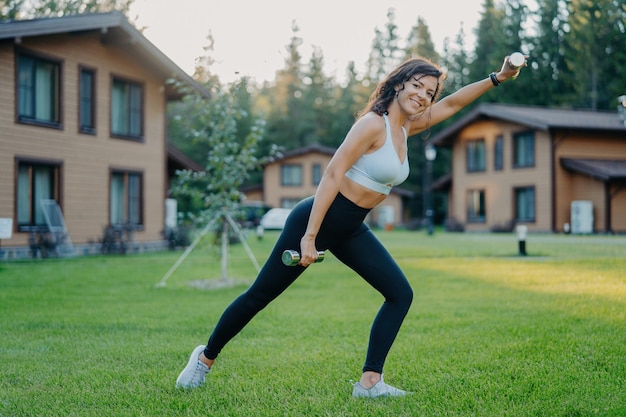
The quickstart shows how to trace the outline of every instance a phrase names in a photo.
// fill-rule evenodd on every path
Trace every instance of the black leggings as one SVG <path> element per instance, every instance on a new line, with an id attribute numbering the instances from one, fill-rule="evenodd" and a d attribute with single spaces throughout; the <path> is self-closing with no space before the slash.
<path id="1" fill-rule="evenodd" d="M 363 221 L 369 210 L 359 207 L 343 196 L 339 194 L 327 212 L 317 236 L 316 243 L 317 250 L 330 250 L 338 259 L 356 272 L 384 296 L 385 300 L 372 325 L 368 349 L 363 371 L 373 371 L 382 373 L 385 360 L 412 302 L 413 292 L 405 276 L 387 251 Z M 207 358 L 215 359 L 226 344 L 260 311 L 292 284 L 306 268 L 301 266 L 285 266 L 281 259 L 282 252 L 287 249 L 300 250 L 300 241 L 306 229 L 313 202 L 313 196 L 302 201 L 293 209 L 279 238 L 271 254 L 253 284 L 226 309 L 217 324 L 209 340 L 204 353 Z"/>

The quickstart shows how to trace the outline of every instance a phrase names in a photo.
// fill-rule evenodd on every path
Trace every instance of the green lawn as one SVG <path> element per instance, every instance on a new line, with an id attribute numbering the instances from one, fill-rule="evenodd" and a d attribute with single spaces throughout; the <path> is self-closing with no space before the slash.
<path id="1" fill-rule="evenodd" d="M 408 275 L 415 291 L 414 302 L 386 364 L 385 381 L 414 393 L 411 397 L 373 400 L 351 398 L 350 380 L 359 380 L 370 324 L 382 301 L 378 294 L 331 256 L 311 268 L 285 293 L 254 319 L 224 350 L 204 387 L 189 391 L 174 388 L 175 380 L 195 345 L 204 343 L 221 312 L 252 280 L 256 271 L 240 244 L 230 249 L 229 274 L 239 282 L 232 288 L 200 290 L 189 285 L 193 280 L 220 279 L 220 264 L 216 247 L 199 246 L 169 279 L 165 288 L 155 287 L 182 252 L 110 257 L 86 257 L 64 260 L 0 262 L 0 416 L 516 416 L 626 416 L 626 237 L 529 235 L 526 258 L 518 256 L 516 236 L 509 234 L 454 234 L 395 231 L 378 233 Z M 277 235 L 269 232 L 261 243 L 252 238 L 249 243 L 260 262 L 264 259 Z"/>

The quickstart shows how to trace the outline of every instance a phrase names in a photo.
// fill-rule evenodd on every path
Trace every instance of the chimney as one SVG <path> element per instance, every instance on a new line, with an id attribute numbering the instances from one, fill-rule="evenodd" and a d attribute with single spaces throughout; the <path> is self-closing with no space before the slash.
<path id="1" fill-rule="evenodd" d="M 618 97 L 618 104 L 617 108 L 618 112 L 618 115 L 621 121 L 625 126 L 626 124 L 626 95 L 623 95 Z"/>

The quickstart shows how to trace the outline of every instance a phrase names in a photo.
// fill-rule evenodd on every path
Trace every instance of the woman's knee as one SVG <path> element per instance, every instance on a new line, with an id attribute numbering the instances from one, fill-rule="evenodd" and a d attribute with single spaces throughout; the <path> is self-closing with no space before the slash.
<path id="1" fill-rule="evenodd" d="M 403 298 L 403 302 L 407 307 L 408 309 L 412 303 L 414 294 L 412 288 L 409 286 L 407 286 L 404 292 Z"/>
<path id="2" fill-rule="evenodd" d="M 408 310 L 412 303 L 414 294 L 412 289 L 410 285 L 405 280 L 405 284 L 396 289 L 394 296 L 387 297 L 387 301 L 395 303 L 404 307 L 408 312 Z"/>

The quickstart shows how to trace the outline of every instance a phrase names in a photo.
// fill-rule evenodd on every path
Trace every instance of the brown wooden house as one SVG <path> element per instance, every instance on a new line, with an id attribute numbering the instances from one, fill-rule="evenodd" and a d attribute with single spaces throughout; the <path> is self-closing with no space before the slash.
<path id="1" fill-rule="evenodd" d="M 102 236 L 104 227 L 112 225 L 132 225 L 137 248 L 162 245 L 168 178 L 168 160 L 178 166 L 186 160 L 167 147 L 166 132 L 166 106 L 168 101 L 180 99 L 180 94 L 166 81 L 175 78 L 205 95 L 203 88 L 151 43 L 118 12 L 112 12 L 0 23 L 0 180 L 0 219 L 11 221 L 10 238 L 1 241 L 4 257 L 20 256 L 19 249 L 27 247 L 30 233 L 46 225 L 40 200 L 54 200 L 61 209 L 71 241 L 85 251 Z"/>
<path id="2" fill-rule="evenodd" d="M 263 184 L 259 187 L 253 187 L 243 190 L 248 201 L 261 201 L 272 207 L 292 208 L 299 200 L 314 194 L 321 178 L 336 149 L 317 145 L 309 146 L 288 151 L 263 167 Z M 375 208 L 368 217 L 367 221 L 374 226 L 391 227 L 408 223 L 409 217 L 408 202 L 412 196 L 412 192 L 395 187 L 385 201 Z"/>
<path id="3" fill-rule="evenodd" d="M 626 233 L 626 125 L 624 119 L 616 112 L 553 109 L 549 108 L 496 104 L 481 104 L 430 140 L 437 146 L 450 147 L 452 151 L 452 171 L 447 184 L 448 196 L 448 222 L 460 226 L 467 231 L 489 231 L 510 229 L 515 225 L 525 224 L 530 231 L 589 233 Z"/>

